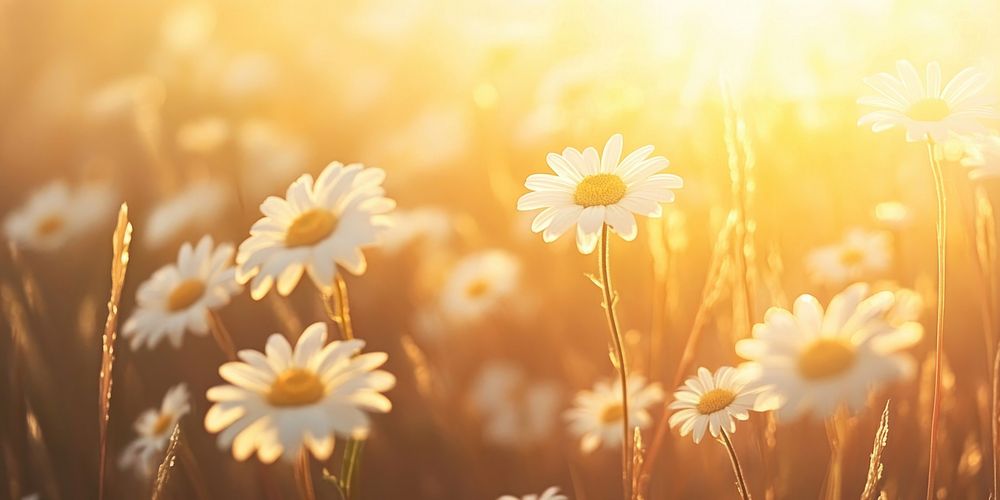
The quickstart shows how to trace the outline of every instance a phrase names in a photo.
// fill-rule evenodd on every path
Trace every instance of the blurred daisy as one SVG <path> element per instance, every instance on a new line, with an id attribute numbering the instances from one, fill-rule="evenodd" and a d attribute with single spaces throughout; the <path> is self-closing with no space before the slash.
<path id="1" fill-rule="evenodd" d="M 626 240 L 631 241 L 636 237 L 638 230 L 634 214 L 658 218 L 662 213 L 661 203 L 673 201 L 674 193 L 670 190 L 682 187 L 682 179 L 674 174 L 657 174 L 670 164 L 663 156 L 647 158 L 654 146 L 646 146 L 631 153 L 622 160 L 622 135 L 616 134 L 609 139 L 601 156 L 590 146 L 582 152 L 567 147 L 561 155 L 550 152 L 547 158 L 548 165 L 557 174 L 532 174 L 524 184 L 531 192 L 521 196 L 517 208 L 525 211 L 543 209 L 534 219 L 531 227 L 534 232 L 542 232 L 544 242 L 552 242 L 576 224 L 576 244 L 580 252 L 590 254 L 596 247 L 603 225 L 608 224 L 612 230 Z"/>
<path id="2" fill-rule="evenodd" d="M 561 391 L 555 382 L 529 380 L 523 368 L 506 361 L 493 361 L 486 364 L 472 383 L 470 402 L 484 420 L 484 438 L 495 444 L 514 447 L 540 442 L 551 436 L 561 397 Z"/>
<path id="3" fill-rule="evenodd" d="M 180 126 L 177 132 L 176 141 L 179 148 L 184 152 L 198 154 L 208 154 L 223 146 L 230 136 L 230 126 L 226 120 L 218 116 L 206 116 L 189 121 Z"/>
<path id="4" fill-rule="evenodd" d="M 884 273 L 890 268 L 892 251 L 890 234 L 882 231 L 870 231 L 859 228 L 854 228 L 847 232 L 841 242 L 815 249 L 808 254 L 806 260 L 807 271 L 813 281 L 825 285 L 840 286 L 850 282 Z"/>
<path id="5" fill-rule="evenodd" d="M 843 404 L 853 411 L 862 409 L 870 391 L 885 383 L 910 376 L 915 368 L 911 357 L 898 352 L 915 344 L 921 337 L 912 326 L 894 326 L 887 317 L 895 302 L 894 292 L 885 291 L 869 296 L 869 286 L 859 282 L 833 297 L 826 312 L 812 295 L 802 295 L 795 302 L 792 312 L 774 306 L 768 310 L 762 323 L 754 326 L 752 338 L 739 341 L 736 346 L 737 353 L 751 362 L 744 365 L 760 386 L 767 388 L 773 402 L 781 405 L 779 416 L 783 418 L 795 418 L 807 413 L 819 418 L 831 416 L 839 405 Z"/>
<path id="6" fill-rule="evenodd" d="M 858 104 L 880 108 L 861 117 L 857 125 L 872 124 L 872 131 L 879 132 L 898 126 L 906 129 L 906 139 L 911 142 L 929 140 L 945 142 L 951 133 L 970 133 L 983 130 L 980 120 L 999 117 L 992 106 L 995 101 L 983 94 L 990 80 L 987 75 L 972 68 L 963 69 L 942 88 L 941 68 L 937 62 L 930 62 L 926 68 L 926 85 L 921 80 L 917 70 L 908 60 L 897 61 L 898 78 L 888 73 L 881 73 L 867 78 L 863 81 L 880 95 L 860 98 Z"/>
<path id="7" fill-rule="evenodd" d="M 267 120 L 253 119 L 243 123 L 239 128 L 236 140 L 243 161 L 241 179 L 245 186 L 246 191 L 253 199 L 262 198 L 289 184 L 299 173 L 303 171 L 308 159 L 308 150 L 305 143 L 299 138 L 286 132 Z"/>
<path id="8" fill-rule="evenodd" d="M 220 182 L 208 180 L 193 182 L 183 190 L 157 205 L 147 219 L 144 225 L 145 231 L 143 235 L 145 243 L 152 248 L 158 248 L 178 238 L 185 230 L 205 229 L 221 215 L 232 199 L 231 192 Z"/>
<path id="9" fill-rule="evenodd" d="M 187 52 L 202 48 L 209 42 L 216 23 L 216 13 L 209 2 L 197 1 L 187 1 L 173 7 L 164 15 L 160 30 L 161 40 L 164 47 L 176 52 Z"/>
<path id="10" fill-rule="evenodd" d="M 600 381 L 594 385 L 593 391 L 580 391 L 574 401 L 575 407 L 565 412 L 564 416 L 568 422 L 571 432 L 581 438 L 580 447 L 585 454 L 591 452 L 602 446 L 606 448 L 615 448 L 621 445 L 623 437 L 623 414 L 622 395 L 617 384 L 610 381 Z M 659 384 L 655 382 L 647 385 L 644 377 L 633 373 L 629 375 L 628 382 L 629 422 L 634 427 L 644 428 L 650 424 L 651 418 L 647 408 L 663 400 L 664 394 Z"/>
<path id="11" fill-rule="evenodd" d="M 209 332 L 208 313 L 228 304 L 232 296 L 237 294 L 243 289 L 235 280 L 235 269 L 232 262 L 234 249 L 231 244 L 214 245 L 211 236 L 205 235 L 194 248 L 190 243 L 184 243 L 179 250 L 177 262 L 161 268 L 139 286 L 136 297 L 137 309 L 123 326 L 122 334 L 129 339 L 132 350 L 144 346 L 154 349 L 166 336 L 175 348 L 180 347 L 185 331 L 203 335 Z"/>
<path id="12" fill-rule="evenodd" d="M 113 213 L 115 197 L 110 186 L 103 184 L 93 184 L 81 186 L 73 190 L 64 182 L 56 181 L 38 190 L 19 208 L 7 215 L 4 221 L 4 231 L 6 238 L 16 246 L 38 250 L 51 251 L 60 248 L 73 238 L 89 231 L 106 219 L 110 222 Z"/>
<path id="13" fill-rule="evenodd" d="M 498 498 L 498 500 L 568 500 L 568 497 L 559 493 L 559 488 L 554 486 L 547 489 L 539 495 L 531 494 L 519 497 L 508 495 L 504 495 Z"/>
<path id="14" fill-rule="evenodd" d="M 134 429 L 138 435 L 124 450 L 119 460 L 119 466 L 123 469 L 130 468 L 143 477 L 150 477 L 156 469 L 174 427 L 182 416 L 190 412 L 189 395 L 185 384 L 178 384 L 167 391 L 159 409 L 150 409 L 141 414 L 134 424 Z"/>
<path id="15" fill-rule="evenodd" d="M 720 367 L 714 374 L 702 366 L 698 371 L 698 375 L 688 378 L 685 382 L 674 394 L 675 401 L 667 407 L 672 410 L 678 410 L 669 418 L 669 426 L 674 427 L 680 426 L 680 435 L 685 436 L 693 432 L 694 443 L 700 443 L 707 429 L 713 437 L 719 437 L 722 430 L 731 433 L 735 432 L 735 421 L 749 419 L 749 411 L 753 410 L 760 390 L 748 389 L 748 379 L 736 369 L 729 367 Z"/>
<path id="16" fill-rule="evenodd" d="M 968 173 L 969 178 L 974 181 L 1000 177 L 1000 135 L 992 134 L 968 138 L 963 141 L 965 148 L 960 163 L 970 169 Z"/>
<path id="17" fill-rule="evenodd" d="M 452 234 L 453 224 L 450 214 L 439 207 L 422 207 L 405 211 L 399 210 L 395 211 L 392 216 L 393 224 L 385 233 L 380 246 L 387 253 L 394 254 L 418 240 L 428 243 L 435 244 L 443 242 Z"/>
<path id="18" fill-rule="evenodd" d="M 879 203 L 875 206 L 874 213 L 875 219 L 883 226 L 888 229 L 898 231 L 906 228 L 910 226 L 912 222 L 912 215 L 909 208 L 901 202 L 895 201 L 888 201 Z"/>
<path id="19" fill-rule="evenodd" d="M 443 287 L 440 306 L 446 318 L 456 323 L 466 323 L 479 319 L 492 312 L 497 311 L 499 306 L 515 292 L 518 283 L 520 272 L 520 262 L 511 254 L 502 250 L 489 250 L 465 257 L 455 265 Z"/>
<path id="20" fill-rule="evenodd" d="M 244 349 L 237 354 L 243 362 L 229 362 L 220 367 L 219 374 L 232 385 L 215 386 L 207 391 L 207 399 L 215 403 L 205 415 L 206 430 L 219 433 L 218 443 L 221 448 L 232 447 L 233 457 L 242 462 L 255 452 L 263 463 L 272 463 L 280 456 L 293 460 L 304 446 L 319 460 L 329 459 L 334 447 L 334 436 L 361 439 L 367 436 L 370 426 L 369 418 L 363 410 L 385 413 L 391 409 L 391 402 L 381 393 L 394 387 L 395 379 L 389 372 L 377 369 L 387 360 L 387 355 L 381 352 L 358 354 L 365 344 L 360 340 L 334 341 L 326 345 L 327 325 L 319 322 L 306 327 L 293 348 L 281 334 L 272 334 L 267 341 L 265 353 Z"/>
<path id="21" fill-rule="evenodd" d="M 267 198 L 259 207 L 264 215 L 250 228 L 250 237 L 239 246 L 237 279 L 242 283 L 251 281 L 251 296 L 258 301 L 275 285 L 279 295 L 288 295 L 297 285 L 305 271 L 318 288 L 326 291 L 332 286 L 338 264 L 357 276 L 366 270 L 366 261 L 360 249 L 373 245 L 390 220 L 384 215 L 395 207 L 395 201 L 385 197 L 381 184 L 385 177 L 383 170 L 358 164 L 344 165 L 335 161 L 325 168 L 315 180 L 305 173 L 288 187 L 285 199 L 273 196 Z"/>

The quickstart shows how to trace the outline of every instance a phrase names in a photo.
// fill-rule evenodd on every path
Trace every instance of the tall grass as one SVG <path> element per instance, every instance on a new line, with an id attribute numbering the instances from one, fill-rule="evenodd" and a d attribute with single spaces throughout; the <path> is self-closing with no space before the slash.
<path id="1" fill-rule="evenodd" d="M 104 499 L 106 490 L 106 468 L 108 441 L 108 430 L 112 392 L 113 370 L 115 356 L 114 349 L 117 336 L 118 309 L 129 259 L 129 247 L 132 235 L 132 227 L 128 219 L 128 206 L 123 202 L 118 213 L 117 224 L 112 237 L 113 255 L 111 267 L 111 286 L 110 297 L 107 305 L 108 311 L 102 339 L 102 354 L 99 377 L 98 411 L 99 427 L 98 498 Z"/>

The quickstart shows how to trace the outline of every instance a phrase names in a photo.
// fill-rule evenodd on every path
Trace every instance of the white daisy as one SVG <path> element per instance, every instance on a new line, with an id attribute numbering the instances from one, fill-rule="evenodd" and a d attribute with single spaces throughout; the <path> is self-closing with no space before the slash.
<path id="1" fill-rule="evenodd" d="M 908 60 L 897 61 L 898 77 L 884 72 L 867 78 L 863 81 L 880 95 L 860 98 L 858 104 L 880 108 L 861 117 L 857 125 L 872 124 L 872 131 L 879 132 L 898 126 L 905 128 L 907 140 L 911 142 L 929 140 L 945 142 L 952 133 L 970 133 L 982 130 L 981 120 L 998 117 L 993 105 L 995 101 L 982 93 L 991 79 L 987 75 L 973 68 L 963 69 L 942 88 L 941 69 L 937 62 L 930 62 L 926 68 L 926 86 L 921 80 L 916 68 Z"/>
<path id="2" fill-rule="evenodd" d="M 450 215 L 447 211 L 437 207 L 422 207 L 405 211 L 399 210 L 395 211 L 392 216 L 393 223 L 391 228 L 385 232 L 381 245 L 382 250 L 391 254 L 397 253 L 409 244 L 420 240 L 431 245 L 436 245 L 446 241 L 453 231 L 454 224 Z"/>
<path id="3" fill-rule="evenodd" d="M 209 115 L 189 121 L 178 128 L 176 135 L 176 141 L 179 149 L 185 152 L 196 154 L 208 154 L 223 146 L 230 137 L 231 131 L 229 123 L 222 117 Z"/>
<path id="4" fill-rule="evenodd" d="M 680 435 L 685 436 L 693 432 L 693 441 L 699 444 L 708 429 L 712 436 L 718 438 L 723 430 L 729 433 L 735 432 L 735 420 L 748 420 L 750 411 L 757 409 L 755 405 L 760 391 L 756 389 L 748 389 L 748 378 L 738 370 L 731 367 L 720 367 L 714 374 L 702 366 L 698 371 L 698 375 L 688 378 L 685 382 L 674 394 L 675 401 L 667 407 L 677 411 L 669 418 L 669 426 L 674 427 L 680 426 Z"/>
<path id="5" fill-rule="evenodd" d="M 654 146 L 645 146 L 631 153 L 622 160 L 622 135 L 616 134 L 609 139 L 601 156 L 592 146 L 581 152 L 573 148 L 566 148 L 561 155 L 550 152 L 547 158 L 548 165 L 557 174 L 533 174 L 526 179 L 525 186 L 532 191 L 520 197 L 517 208 L 525 211 L 543 209 L 532 222 L 532 232 L 542 232 L 544 242 L 554 241 L 576 224 L 577 247 L 582 253 L 589 254 L 596 247 L 603 225 L 607 225 L 625 240 L 633 240 L 639 231 L 633 214 L 658 217 L 663 213 L 661 203 L 670 202 L 675 198 L 671 189 L 683 187 L 682 179 L 674 174 L 657 174 L 670 164 L 663 156 L 647 158 Z"/>
<path id="6" fill-rule="evenodd" d="M 181 191 L 158 204 L 147 218 L 144 228 L 143 236 L 145 244 L 152 248 L 158 248 L 179 238 L 185 231 L 201 229 L 208 230 L 210 224 L 220 216 L 231 202 L 232 198 L 231 190 L 220 182 L 209 180 L 193 182 Z"/>
<path id="7" fill-rule="evenodd" d="M 915 365 L 910 357 L 898 352 L 915 344 L 921 337 L 911 323 L 893 325 L 888 316 L 895 302 L 895 294 L 888 290 L 869 296 L 869 286 L 859 282 L 833 297 L 825 313 L 819 302 L 810 295 L 802 295 L 795 301 L 793 312 L 773 307 L 766 312 L 763 323 L 754 326 L 752 338 L 739 341 L 736 346 L 737 354 L 752 362 L 743 365 L 780 405 L 779 417 L 794 418 L 807 413 L 819 418 L 829 417 L 842 403 L 854 411 L 862 409 L 869 393 L 880 385 L 912 374 Z"/>
<path id="8" fill-rule="evenodd" d="M 385 197 L 381 184 L 385 177 L 384 171 L 377 168 L 367 168 L 360 164 L 343 165 L 336 161 L 327 166 L 314 181 L 312 175 L 304 174 L 289 186 L 284 199 L 271 195 L 259 206 L 264 216 L 252 226 L 249 237 L 240 245 L 237 257 L 238 268 L 237 279 L 244 284 L 252 278 L 251 295 L 256 300 L 261 299 L 275 283 L 279 295 L 288 295 L 297 285 L 303 273 L 307 272 L 317 287 L 327 291 L 332 285 L 338 264 L 353 274 L 362 274 L 366 269 L 366 261 L 360 249 L 374 244 L 382 231 L 388 226 L 389 218 L 384 215 L 395 207 L 395 201 Z"/>
<path id="9" fill-rule="evenodd" d="M 143 477 L 150 477 L 156 469 L 174 427 L 182 416 L 190 412 L 189 395 L 185 384 L 178 384 L 167 391 L 159 409 L 150 409 L 141 414 L 134 424 L 134 429 L 138 435 L 123 451 L 118 463 L 122 469 L 130 468 Z"/>
<path id="10" fill-rule="evenodd" d="M 530 380 L 522 367 L 503 361 L 493 361 L 484 366 L 473 382 L 469 399 L 476 412 L 480 414 L 484 421 L 483 435 L 486 440 L 492 443 L 505 446 L 520 446 L 540 442 L 551 436 L 561 399 L 561 391 L 555 382 Z"/>
<path id="11" fill-rule="evenodd" d="M 580 448 L 585 453 L 589 453 L 603 445 L 606 449 L 614 449 L 621 445 L 623 438 L 622 421 L 624 417 L 621 391 L 616 381 L 600 381 L 595 384 L 592 391 L 580 391 L 574 399 L 575 407 L 566 411 L 564 416 L 568 422 L 571 432 L 581 438 Z M 658 383 L 646 384 L 646 378 L 633 373 L 629 375 L 628 384 L 629 422 L 634 427 L 644 428 L 650 424 L 652 418 L 646 408 L 661 401 L 664 396 L 663 390 Z"/>
<path id="12" fill-rule="evenodd" d="M 190 243 L 184 243 L 179 250 L 177 262 L 161 268 L 139 286 L 136 297 L 137 309 L 123 326 L 122 333 L 128 339 L 133 350 L 143 346 L 154 348 L 166 336 L 175 348 L 180 347 L 184 333 L 188 331 L 202 336 L 209 332 L 208 313 L 228 304 L 232 296 L 237 294 L 243 289 L 235 280 L 235 269 L 232 262 L 234 249 L 231 244 L 214 245 L 211 236 L 205 235 L 194 248 Z"/>
<path id="13" fill-rule="evenodd" d="M 449 321 L 460 324 L 471 322 L 497 310 L 516 291 L 520 274 L 520 262 L 511 254 L 502 250 L 489 250 L 467 256 L 457 263 L 444 284 L 441 294 L 440 303 L 441 311 Z"/>
<path id="14" fill-rule="evenodd" d="M 963 140 L 964 150 L 960 163 L 970 169 L 968 173 L 969 178 L 974 181 L 1000 177 L 1000 135 L 990 134 L 967 138 Z"/>
<path id="15" fill-rule="evenodd" d="M 520 497 L 509 495 L 504 495 L 498 498 L 498 500 L 568 500 L 568 497 L 559 493 L 559 488 L 554 486 L 547 489 L 539 495 L 531 494 Z"/>
<path id="16" fill-rule="evenodd" d="M 807 271 L 813 281 L 822 285 L 840 286 L 859 279 L 878 276 L 888 271 L 891 263 L 892 248 L 890 235 L 883 231 L 870 231 L 859 228 L 855 228 L 848 231 L 841 242 L 818 248 L 810 252 L 806 258 Z"/>
<path id="17" fill-rule="evenodd" d="M 4 232 L 7 239 L 16 246 L 37 250 L 50 251 L 58 249 L 74 238 L 89 231 L 103 221 L 110 221 L 114 207 L 114 195 L 110 186 L 103 184 L 91 184 L 72 189 L 64 182 L 56 181 L 38 190 L 19 208 L 7 215 L 4 221 Z"/>
<path id="18" fill-rule="evenodd" d="M 385 413 L 391 409 L 391 402 L 381 393 L 395 386 L 395 376 L 378 368 L 387 361 L 387 354 L 380 352 L 358 354 L 365 344 L 362 340 L 334 341 L 326 345 L 327 324 L 319 322 L 306 327 L 293 349 L 283 335 L 273 333 L 267 341 L 265 353 L 244 349 L 237 354 L 243 362 L 229 362 L 220 367 L 219 374 L 232 385 L 215 386 L 207 391 L 207 399 L 215 403 L 206 414 L 205 425 L 209 432 L 219 432 L 218 443 L 221 448 L 232 447 L 233 457 L 242 462 L 255 452 L 263 463 L 272 463 L 280 456 L 293 460 L 304 446 L 319 460 L 329 459 L 334 447 L 334 436 L 361 439 L 367 436 L 370 426 L 369 418 L 363 410 Z"/>

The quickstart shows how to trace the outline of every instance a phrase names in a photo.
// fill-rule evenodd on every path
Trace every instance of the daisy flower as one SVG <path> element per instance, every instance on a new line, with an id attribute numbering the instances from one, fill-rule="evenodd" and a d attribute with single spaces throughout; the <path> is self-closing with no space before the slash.
<path id="1" fill-rule="evenodd" d="M 760 390 L 748 388 L 748 379 L 736 369 L 729 367 L 720 367 L 714 374 L 702 366 L 698 371 L 697 376 L 690 377 L 674 394 L 675 401 L 667 407 L 672 410 L 678 410 L 669 418 L 669 426 L 674 427 L 680 426 L 680 435 L 685 436 L 693 432 L 693 441 L 699 444 L 707 430 L 717 439 L 722 431 L 730 433 L 735 432 L 736 420 L 748 420 L 750 411 L 756 409 L 755 404 Z"/>
<path id="2" fill-rule="evenodd" d="M 999 117 L 993 108 L 994 100 L 983 93 L 990 80 L 987 75 L 973 68 L 964 69 L 942 87 L 941 66 L 936 62 L 929 63 L 926 68 L 926 85 L 921 80 L 917 70 L 910 61 L 902 60 L 897 62 L 898 77 L 887 73 L 881 73 L 867 78 L 863 81 L 880 95 L 860 98 L 857 103 L 879 109 L 864 115 L 858 121 L 858 126 L 870 124 L 875 133 L 899 126 L 906 130 L 906 139 L 911 142 L 930 140 L 937 142 L 945 142 L 951 133 L 970 133 L 982 130 L 981 120 Z"/>
<path id="3" fill-rule="evenodd" d="M 288 295 L 297 285 L 303 273 L 307 273 L 318 288 L 328 291 L 333 284 L 338 264 L 356 276 L 366 271 L 366 261 L 360 249 L 375 244 L 380 234 L 389 225 L 386 213 L 395 208 L 395 202 L 385 196 L 381 184 L 386 176 L 383 170 L 358 164 L 344 165 L 334 161 L 315 178 L 305 173 L 290 185 L 284 198 L 270 196 L 259 206 L 264 216 L 251 227 L 250 236 L 240 245 L 237 257 L 239 283 L 251 281 L 251 297 L 260 300 L 274 285 L 280 295 Z"/>
<path id="4" fill-rule="evenodd" d="M 559 493 L 559 488 L 554 486 L 547 489 L 539 495 L 531 494 L 520 497 L 509 495 L 504 495 L 498 498 L 498 500 L 568 500 L 568 497 Z"/>
<path id="5" fill-rule="evenodd" d="M 623 414 L 622 395 L 617 384 L 610 381 L 601 381 L 595 384 L 592 391 L 585 390 L 578 393 L 574 401 L 575 407 L 565 412 L 564 417 L 568 421 L 571 432 L 581 438 L 580 447 L 584 453 L 592 452 L 603 445 L 607 448 L 619 447 L 623 440 Z M 646 408 L 661 401 L 665 394 L 658 383 L 646 384 L 646 379 L 640 375 L 630 374 L 628 380 L 629 423 L 634 427 L 645 428 L 652 420 Z"/>
<path id="6" fill-rule="evenodd" d="M 974 181 L 1000 177 L 1000 135 L 992 134 L 968 138 L 963 141 L 964 149 L 960 163 L 970 169 L 968 173 L 969 178 Z"/>
<path id="7" fill-rule="evenodd" d="M 233 457 L 242 462 L 256 452 L 261 462 L 272 463 L 280 456 L 291 461 L 304 446 L 319 460 L 329 459 L 334 447 L 334 436 L 362 439 L 369 433 L 370 421 L 364 410 L 385 413 L 391 409 L 391 402 L 381 393 L 395 386 L 395 376 L 378 368 L 387 360 L 387 355 L 381 352 L 358 354 L 365 344 L 362 340 L 333 341 L 327 345 L 327 324 L 318 322 L 306 328 L 293 348 L 281 334 L 272 334 L 267 341 L 265 353 L 244 349 L 237 354 L 243 362 L 230 362 L 220 366 L 219 373 L 231 385 L 219 385 L 208 390 L 207 399 L 215 403 L 206 414 L 205 425 L 209 432 L 219 432 L 218 443 L 222 449 L 232 447 Z"/>
<path id="8" fill-rule="evenodd" d="M 484 419 L 483 436 L 492 443 L 507 446 L 522 446 L 543 441 L 550 436 L 562 397 L 558 384 L 551 381 L 530 381 L 522 367 L 503 361 L 493 361 L 486 365 L 472 383 L 470 401 L 473 407 Z"/>
<path id="9" fill-rule="evenodd" d="M 232 264 L 234 249 L 231 244 L 214 245 L 212 237 L 207 235 L 202 237 L 196 246 L 186 243 L 181 246 L 176 263 L 162 267 L 139 286 L 136 297 L 137 309 L 125 323 L 122 332 L 134 350 L 145 344 L 149 348 L 155 348 L 166 336 L 175 348 L 180 347 L 184 333 L 188 331 L 201 336 L 209 332 L 208 313 L 228 304 L 232 296 L 241 292 L 242 288 L 235 280 L 235 269 Z"/>
<path id="10" fill-rule="evenodd" d="M 134 428 L 138 436 L 125 448 L 119 460 L 119 466 L 123 469 L 130 468 L 143 477 L 150 477 L 156 469 L 159 462 L 160 455 L 164 450 L 174 427 L 182 416 L 190 412 L 189 395 L 185 384 L 178 384 L 167 391 L 159 409 L 150 409 L 141 414 L 134 424 Z"/>
<path id="11" fill-rule="evenodd" d="M 739 341 L 736 346 L 737 354 L 751 361 L 744 366 L 751 373 L 758 387 L 766 387 L 768 393 L 781 407 L 778 414 L 783 418 L 795 418 L 807 413 L 819 418 L 829 417 L 841 403 L 856 412 L 863 408 L 868 394 L 882 384 L 912 375 L 914 368 L 913 360 L 899 351 L 914 345 L 921 338 L 911 323 L 895 324 L 887 317 L 893 308 L 896 297 L 892 291 L 883 291 L 870 296 L 868 284 L 857 283 L 833 297 L 826 311 L 812 295 L 802 295 L 795 301 L 793 311 L 773 307 L 766 312 L 763 323 L 755 325 L 751 338 Z"/>
<path id="12" fill-rule="evenodd" d="M 196 229 L 209 229 L 210 224 L 219 217 L 232 200 L 231 191 L 218 181 L 205 180 L 195 182 L 157 205 L 150 214 L 143 226 L 147 230 L 143 233 L 144 243 L 151 248 L 158 248 L 173 241 L 186 231 Z"/>
<path id="13" fill-rule="evenodd" d="M 807 255 L 806 262 L 807 272 L 814 281 L 822 285 L 840 286 L 859 279 L 878 275 L 887 271 L 891 263 L 892 248 L 890 235 L 883 231 L 870 231 L 859 228 L 855 228 L 848 231 L 841 242 L 815 249 Z"/>
<path id="14" fill-rule="evenodd" d="M 441 310 L 448 319 L 456 323 L 468 323 L 497 310 L 500 305 L 514 293 L 518 284 L 520 272 L 520 263 L 512 254 L 501 250 L 490 250 L 464 257 L 452 270 L 443 287 L 440 302 Z"/>
<path id="15" fill-rule="evenodd" d="M 72 239 L 87 232 L 103 221 L 110 219 L 114 206 L 114 194 L 107 184 L 90 184 L 72 190 L 65 182 L 56 181 L 38 190 L 19 208 L 7 215 L 4 221 L 4 232 L 7 239 L 17 246 L 37 250 L 52 251 L 62 247 Z"/>
<path id="16" fill-rule="evenodd" d="M 629 154 L 622 160 L 622 135 L 616 134 L 607 141 L 602 156 L 592 146 L 581 152 L 573 148 L 567 148 L 560 154 L 550 153 L 546 161 L 555 174 L 533 174 L 527 178 L 525 185 L 531 192 L 519 197 L 517 208 L 524 211 L 542 209 L 532 223 L 532 232 L 542 232 L 544 242 L 553 242 L 576 224 L 576 244 L 581 253 L 590 254 L 596 246 L 604 223 L 624 239 L 630 241 L 636 237 L 638 230 L 634 215 L 661 217 L 662 203 L 674 201 L 674 193 L 670 190 L 682 187 L 683 180 L 675 175 L 658 173 L 670 164 L 663 156 L 648 158 L 654 146 L 645 146 Z"/>

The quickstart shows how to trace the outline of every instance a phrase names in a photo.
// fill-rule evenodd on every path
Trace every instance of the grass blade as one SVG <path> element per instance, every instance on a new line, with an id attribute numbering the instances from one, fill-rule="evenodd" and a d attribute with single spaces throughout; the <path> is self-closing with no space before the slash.
<path id="1" fill-rule="evenodd" d="M 887 443 L 889 428 L 889 415 L 890 401 L 887 401 L 881 416 L 880 423 L 875 436 L 873 448 L 870 457 L 870 463 L 867 478 L 864 489 L 861 496 L 861 500 L 874 500 L 879 499 L 884 469 L 883 456 Z"/>
<path id="2" fill-rule="evenodd" d="M 132 227 L 128 220 L 128 211 L 127 204 L 123 203 L 119 211 L 116 228 L 113 235 L 113 257 L 111 269 L 111 289 L 108 304 L 108 312 L 102 340 L 102 356 L 99 377 L 99 394 L 98 405 L 99 427 L 98 498 L 103 499 L 106 487 L 105 482 L 105 473 L 107 453 L 108 430 L 112 385 L 112 373 L 114 358 L 114 345 L 117 335 L 118 308 L 129 258 L 129 246 L 131 239 Z"/>

